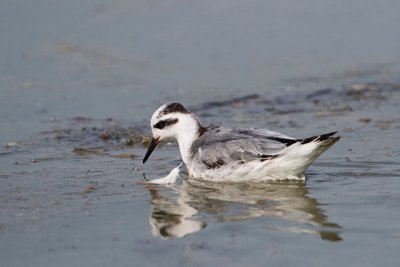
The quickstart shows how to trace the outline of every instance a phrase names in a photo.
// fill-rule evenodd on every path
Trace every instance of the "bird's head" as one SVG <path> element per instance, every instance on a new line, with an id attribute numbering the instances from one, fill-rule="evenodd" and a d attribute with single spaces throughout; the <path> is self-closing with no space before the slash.
<path id="1" fill-rule="evenodd" d="M 145 163 L 159 142 L 165 139 L 181 139 L 190 138 L 194 139 L 199 130 L 203 128 L 199 123 L 197 118 L 180 103 L 167 103 L 158 108 L 152 116 L 150 125 L 152 132 L 152 139 L 150 145 L 144 158 L 142 163 Z"/>

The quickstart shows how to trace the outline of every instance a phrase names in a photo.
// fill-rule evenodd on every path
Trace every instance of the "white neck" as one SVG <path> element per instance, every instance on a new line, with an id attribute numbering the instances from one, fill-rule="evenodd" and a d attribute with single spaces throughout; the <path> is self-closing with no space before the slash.
<path id="1" fill-rule="evenodd" d="M 193 143 L 196 138 L 196 136 L 194 135 L 190 136 L 186 135 L 187 136 L 180 135 L 177 139 L 178 142 L 181 155 L 183 161 L 187 164 L 190 156 L 190 150 Z"/>
<path id="2" fill-rule="evenodd" d="M 187 164 L 190 157 L 190 150 L 193 143 L 198 137 L 199 125 L 198 121 L 194 118 L 190 116 L 190 119 L 182 120 L 182 124 L 179 126 L 181 126 L 176 136 L 176 138 L 178 142 L 180 151 L 182 158 L 186 165 Z"/>

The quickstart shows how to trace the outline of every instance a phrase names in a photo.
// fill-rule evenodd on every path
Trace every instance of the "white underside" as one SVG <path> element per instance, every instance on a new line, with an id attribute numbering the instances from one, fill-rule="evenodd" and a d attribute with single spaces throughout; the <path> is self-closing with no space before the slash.
<path id="1" fill-rule="evenodd" d="M 264 161 L 256 160 L 239 165 L 234 162 L 228 163 L 218 168 L 212 169 L 206 169 L 202 163 L 189 161 L 187 165 L 190 177 L 194 179 L 214 181 L 218 182 L 225 181 L 235 182 L 254 181 L 289 180 L 305 180 L 305 176 L 304 172 L 311 163 L 327 149 L 335 143 L 338 139 L 330 139 L 322 142 L 313 142 L 305 144 L 296 143 L 286 149 L 277 157 L 273 159 Z"/>

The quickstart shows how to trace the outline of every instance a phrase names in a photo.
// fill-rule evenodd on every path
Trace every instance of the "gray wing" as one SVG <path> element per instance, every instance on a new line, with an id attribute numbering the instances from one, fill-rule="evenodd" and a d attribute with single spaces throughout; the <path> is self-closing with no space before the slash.
<path id="1" fill-rule="evenodd" d="M 241 164 L 256 160 L 266 161 L 275 157 L 284 149 L 292 144 L 297 142 L 298 140 L 282 134 L 262 129 L 252 129 L 248 130 L 238 129 L 232 129 L 220 127 L 208 128 L 206 132 L 193 143 L 191 150 L 191 157 L 198 162 L 202 162 L 208 168 L 215 168 L 227 164 Z"/>

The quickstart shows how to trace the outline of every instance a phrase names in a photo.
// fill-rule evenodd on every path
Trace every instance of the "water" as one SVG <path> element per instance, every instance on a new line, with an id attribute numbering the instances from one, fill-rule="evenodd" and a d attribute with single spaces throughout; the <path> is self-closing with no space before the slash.
<path id="1" fill-rule="evenodd" d="M 266 2 L 262 1 L 184 1 L 134 1 L 78 1 L 58 2 L 42 0 L 34 2 L 7 1 L 0 4 L 0 117 L 0 266 L 7 266 L 140 266 L 222 266 L 298 265 L 303 266 L 398 266 L 400 239 L 399 214 L 400 186 L 400 150 L 398 145 L 400 88 L 399 71 L 399 4 L 395 1 L 324 1 L 304 1 L 301 5 L 295 1 Z M 188 180 L 183 170 L 182 179 L 174 186 L 143 185 L 143 173 L 149 178 L 161 177 L 179 164 L 179 152 L 176 143 L 167 143 L 157 148 L 145 166 L 141 162 L 147 146 L 149 130 L 148 121 L 153 111 L 166 101 L 181 101 L 198 115 L 205 124 L 222 124 L 226 126 L 268 128 L 299 137 L 338 130 L 343 138 L 309 168 L 306 183 L 290 182 L 251 184 L 198 183 Z"/>

